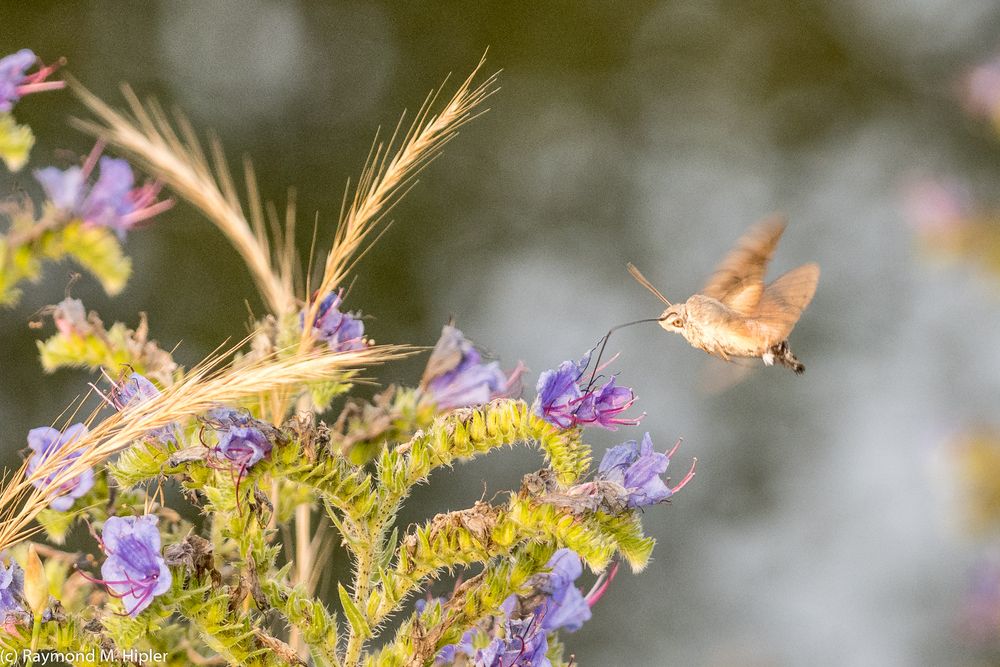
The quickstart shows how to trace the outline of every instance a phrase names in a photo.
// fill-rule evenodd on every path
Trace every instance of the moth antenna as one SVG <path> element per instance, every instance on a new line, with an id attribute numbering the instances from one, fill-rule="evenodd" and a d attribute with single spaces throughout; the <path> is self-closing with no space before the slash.
<path id="1" fill-rule="evenodd" d="M 635 265 L 630 262 L 626 265 L 629 272 L 636 281 L 652 293 L 667 306 L 672 306 L 673 304 L 655 287 L 651 283 L 639 270 Z"/>

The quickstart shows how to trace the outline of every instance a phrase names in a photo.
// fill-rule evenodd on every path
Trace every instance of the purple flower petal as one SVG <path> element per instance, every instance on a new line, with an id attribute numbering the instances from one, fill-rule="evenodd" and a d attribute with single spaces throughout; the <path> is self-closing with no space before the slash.
<path id="1" fill-rule="evenodd" d="M 323 299 L 318 308 L 313 328 L 317 338 L 326 342 L 329 347 L 336 351 L 347 351 L 363 349 L 367 346 L 364 336 L 364 323 L 353 314 L 344 313 L 339 310 L 341 299 L 340 294 L 332 292 Z M 305 313 L 301 313 L 300 321 L 304 320 Z"/>
<path id="2" fill-rule="evenodd" d="M 620 485 L 627 495 L 627 505 L 631 508 L 642 507 L 658 503 L 669 498 L 675 491 L 667 487 L 661 476 L 667 470 L 669 463 L 668 455 L 654 451 L 650 436 L 646 432 L 640 444 L 633 440 L 611 448 L 606 452 L 599 466 L 597 478 Z"/>
<path id="3" fill-rule="evenodd" d="M 82 199 L 85 181 L 83 170 L 79 167 L 71 167 L 65 170 L 61 170 L 54 167 L 49 167 L 34 171 L 35 178 L 41 185 L 48 199 L 57 209 L 75 214 Z"/>
<path id="4" fill-rule="evenodd" d="M 24 49 L 0 59 L 0 112 L 9 112 L 21 96 L 17 88 L 25 81 L 27 70 L 31 68 L 37 60 L 35 55 L 30 49 Z"/>
<path id="5" fill-rule="evenodd" d="M 589 354 L 578 362 L 565 361 L 556 369 L 542 372 L 537 385 L 538 394 L 533 413 L 559 428 L 569 428 L 580 425 L 597 425 L 609 430 L 615 430 L 619 424 L 636 425 L 641 418 L 625 418 L 618 416 L 634 404 L 635 396 L 631 389 L 616 386 L 614 376 L 597 388 L 580 387 L 580 381 L 589 363 Z"/>
<path id="6" fill-rule="evenodd" d="M 156 596 L 161 595 L 171 588 L 172 577 L 160 552 L 160 536 L 156 526 L 158 519 L 152 515 L 144 515 L 140 517 L 111 517 L 105 522 L 102 539 L 107 558 L 101 567 L 102 581 L 116 597 L 121 598 L 127 613 L 134 617 L 148 606 Z"/>
<path id="7" fill-rule="evenodd" d="M 150 380 L 140 374 L 133 372 L 126 378 L 116 383 L 111 390 L 111 401 L 117 409 L 121 411 L 159 396 L 161 392 Z M 148 440 L 153 440 L 163 444 L 180 442 L 179 426 L 175 423 L 148 432 L 145 437 Z"/>
<path id="8" fill-rule="evenodd" d="M 83 220 L 88 223 L 99 226 L 108 227 L 123 234 L 128 228 L 126 217 L 133 212 L 133 205 L 129 195 L 135 183 L 134 173 L 126 160 L 107 157 L 101 157 L 99 163 L 99 176 L 84 200 L 79 211 Z"/>
<path id="9" fill-rule="evenodd" d="M 27 439 L 29 447 L 34 453 L 28 461 L 27 471 L 31 475 L 64 447 L 87 433 L 87 428 L 82 422 L 68 427 L 64 433 L 50 427 L 41 427 L 30 430 Z M 81 474 L 61 484 L 58 489 L 60 493 L 51 500 L 50 507 L 59 511 L 65 511 L 71 508 L 75 499 L 84 496 L 93 486 L 94 477 L 92 469 L 85 469 Z M 81 450 L 67 455 L 63 461 L 46 475 L 33 481 L 34 486 L 41 489 L 51 486 L 56 477 L 81 455 Z"/>
<path id="10" fill-rule="evenodd" d="M 441 411 L 484 404 L 496 398 L 510 395 L 520 373 L 517 369 L 509 378 L 495 362 L 483 363 L 481 356 L 472 343 L 454 326 L 446 324 L 432 354 L 421 382 L 422 388 Z"/>
<path id="11" fill-rule="evenodd" d="M 139 222 L 155 215 L 170 207 L 172 200 L 155 201 L 160 187 L 154 184 L 135 187 L 135 176 L 126 160 L 107 157 L 101 157 L 99 161 L 99 174 L 93 184 L 88 184 L 90 165 L 85 168 L 74 167 L 64 170 L 50 167 L 35 171 L 35 177 L 42 186 L 48 198 L 56 208 L 91 225 L 112 228 L 121 237 Z"/>
<path id="12" fill-rule="evenodd" d="M 24 578 L 23 571 L 16 561 L 11 560 L 9 567 L 5 567 L 0 562 L 0 625 L 11 633 L 14 625 L 27 622 L 30 617 L 23 603 L 23 588 Z"/>
<path id="13" fill-rule="evenodd" d="M 269 455 L 273 447 L 272 441 L 264 431 L 266 425 L 252 418 L 249 414 L 223 407 L 209 414 L 209 419 L 214 429 L 219 435 L 219 440 L 213 450 L 218 457 L 230 463 L 242 476 L 249 468 Z"/>

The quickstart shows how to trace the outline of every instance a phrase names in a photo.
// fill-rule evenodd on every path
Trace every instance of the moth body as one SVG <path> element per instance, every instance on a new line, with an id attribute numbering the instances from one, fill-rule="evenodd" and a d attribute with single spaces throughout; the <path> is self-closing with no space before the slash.
<path id="1" fill-rule="evenodd" d="M 734 358 L 761 358 L 767 366 L 777 363 L 799 373 L 804 372 L 804 366 L 789 349 L 787 338 L 814 294 L 819 275 L 819 266 L 813 263 L 799 266 L 766 285 L 763 280 L 767 265 L 785 227 L 783 219 L 769 219 L 752 227 L 722 262 L 701 293 L 693 295 L 681 304 L 672 304 L 630 263 L 629 270 L 635 278 L 668 305 L 659 319 L 662 329 L 681 335 L 694 347 L 728 361 Z"/>

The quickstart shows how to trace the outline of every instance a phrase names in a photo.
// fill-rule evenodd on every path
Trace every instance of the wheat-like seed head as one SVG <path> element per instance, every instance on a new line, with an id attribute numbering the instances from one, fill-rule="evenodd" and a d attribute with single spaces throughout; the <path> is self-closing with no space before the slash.
<path id="1" fill-rule="evenodd" d="M 149 432 L 189 419 L 221 405 L 233 404 L 250 397 L 289 390 L 310 382 L 329 381 L 345 371 L 365 367 L 408 355 L 410 351 L 402 346 L 374 346 L 359 350 L 336 352 L 322 346 L 303 353 L 297 349 L 247 364 L 224 365 L 227 354 L 213 355 L 193 369 L 181 380 L 149 400 L 132 405 L 99 421 L 103 409 L 94 410 L 84 421 L 92 430 L 58 449 L 29 474 L 26 463 L 6 478 L 0 490 L 0 552 L 34 533 L 29 523 L 59 494 L 60 486 L 126 448 Z M 68 422 L 73 419 L 85 400 L 81 399 L 69 413 Z M 39 489 L 32 483 L 50 476 L 51 480 Z"/>
<path id="2" fill-rule="evenodd" d="M 343 283 L 347 276 L 374 241 L 365 246 L 365 241 L 415 182 L 416 177 L 440 152 L 443 146 L 454 137 L 460 127 L 485 111 L 475 112 L 475 108 L 496 91 L 497 72 L 473 88 L 473 81 L 484 63 L 485 56 L 469 76 L 463 81 L 451 99 L 437 116 L 430 114 L 440 90 L 432 91 L 417 113 L 409 129 L 400 137 L 402 117 L 388 142 L 375 141 L 349 203 L 345 191 L 345 202 L 332 246 L 324 264 L 322 277 L 314 290 L 320 297 L 310 300 L 308 293 L 302 342 L 307 347 L 312 328 L 309 324 L 315 319 L 322 297 Z"/>

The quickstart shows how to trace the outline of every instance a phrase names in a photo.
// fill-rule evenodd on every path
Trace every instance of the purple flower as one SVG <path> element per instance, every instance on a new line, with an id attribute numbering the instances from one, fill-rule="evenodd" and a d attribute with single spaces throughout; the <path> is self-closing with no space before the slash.
<path id="1" fill-rule="evenodd" d="M 155 183 L 135 187 L 135 176 L 126 160 L 107 157 L 99 157 L 99 175 L 92 184 L 88 184 L 97 156 L 98 145 L 83 167 L 71 167 L 65 170 L 49 167 L 36 171 L 35 175 L 53 206 L 69 215 L 79 218 L 87 224 L 111 228 L 121 237 L 135 226 L 172 206 L 172 200 L 156 201 L 161 186 Z"/>
<path id="2" fill-rule="evenodd" d="M 133 171 L 126 160 L 107 157 L 101 157 L 99 163 L 99 175 L 83 201 L 79 211 L 81 218 L 92 224 L 124 231 L 128 229 L 128 225 L 123 220 L 134 211 L 134 205 L 130 197 L 135 181 Z"/>
<path id="3" fill-rule="evenodd" d="M 496 362 L 483 363 L 481 356 L 471 342 L 455 326 L 445 325 L 429 360 L 421 382 L 421 387 L 440 410 L 446 410 L 484 404 L 495 398 L 519 393 L 519 380 L 522 370 L 521 364 L 508 376 L 501 370 Z"/>
<path id="4" fill-rule="evenodd" d="M 35 171 L 35 178 L 41 185 L 49 201 L 59 210 L 70 212 L 75 212 L 79 207 L 85 187 L 85 178 L 82 168 L 74 166 L 62 171 L 55 167 L 49 167 Z"/>
<path id="5" fill-rule="evenodd" d="M 105 523 L 102 535 L 103 547 L 107 557 L 101 569 L 103 579 L 98 582 L 106 585 L 113 596 L 121 598 L 127 614 L 134 618 L 150 604 L 155 596 L 161 595 L 171 589 L 172 577 L 160 552 L 161 544 L 160 535 L 156 527 L 158 519 L 155 515 L 144 515 L 139 517 L 109 517 Z"/>
<path id="6" fill-rule="evenodd" d="M 686 485 L 694 475 L 695 471 L 694 463 L 684 478 L 673 488 L 668 488 L 660 476 L 667 471 L 670 459 L 680 446 L 679 441 L 670 452 L 665 454 L 654 451 L 648 431 L 639 444 L 633 440 L 611 448 L 605 454 L 600 464 L 597 475 L 598 480 L 611 482 L 622 487 L 629 508 L 643 507 L 661 502 L 667 499 Z"/>
<path id="7" fill-rule="evenodd" d="M 545 371 L 540 375 L 537 385 L 538 396 L 534 406 L 534 413 L 546 421 L 561 428 L 570 428 L 574 426 L 595 424 L 609 430 L 616 430 L 618 425 L 637 425 L 642 418 L 623 418 L 618 416 L 634 404 L 635 396 L 630 388 L 616 386 L 614 376 L 598 387 L 581 386 L 580 382 L 591 360 L 587 354 L 579 362 L 565 361 L 558 368 Z"/>
<path id="8" fill-rule="evenodd" d="M 12 559 L 9 567 L 5 567 L 0 562 L 0 626 L 12 633 L 14 625 L 28 621 L 29 615 L 23 604 L 23 594 L 24 574 L 22 568 Z"/>
<path id="9" fill-rule="evenodd" d="M 26 78 L 26 72 L 36 61 L 36 55 L 29 49 L 23 49 L 15 53 L 0 59 L 0 112 L 9 112 L 21 96 L 19 88 Z"/>
<path id="10" fill-rule="evenodd" d="M 313 326 L 316 337 L 326 342 L 331 349 L 339 352 L 364 349 L 367 344 L 364 338 L 364 323 L 354 314 L 344 313 L 339 310 L 341 302 L 341 294 L 332 292 L 323 299 L 318 308 Z M 305 312 L 299 318 L 304 321 Z"/>
<path id="11" fill-rule="evenodd" d="M 567 548 L 561 548 L 555 552 L 546 566 L 552 569 L 546 574 L 540 575 L 537 588 L 546 594 L 546 598 L 536 614 L 540 618 L 542 629 L 548 632 L 564 629 L 574 633 L 591 617 L 590 604 L 574 583 L 582 574 L 582 566 L 579 556 L 573 551 Z"/>
<path id="12" fill-rule="evenodd" d="M 505 637 L 494 639 L 486 648 L 478 650 L 475 660 L 476 667 L 551 667 L 551 662 L 546 656 L 548 646 L 546 634 L 534 616 L 523 620 L 508 620 L 505 626 Z"/>
<path id="13" fill-rule="evenodd" d="M 11 111 L 15 103 L 23 96 L 27 94 L 65 87 L 65 82 L 61 81 L 45 82 L 46 78 L 57 69 L 59 65 L 42 67 L 36 72 L 30 75 L 26 72 L 38 61 L 35 55 L 30 49 L 24 49 L 0 59 L 0 112 L 6 113 Z"/>
<path id="14" fill-rule="evenodd" d="M 126 378 L 114 384 L 110 392 L 110 399 L 115 408 L 120 411 L 124 410 L 130 406 L 134 406 L 159 396 L 160 392 L 153 383 L 140 374 L 133 372 Z M 180 439 L 177 424 L 171 424 L 148 432 L 146 438 L 156 440 L 163 444 L 171 442 L 179 443 Z"/>
<path id="15" fill-rule="evenodd" d="M 218 442 L 213 450 L 217 457 L 226 461 L 242 476 L 252 466 L 270 454 L 273 444 L 265 432 L 267 425 L 255 419 L 245 412 L 226 408 L 213 410 L 209 415 L 208 422 L 219 435 Z"/>
<path id="16" fill-rule="evenodd" d="M 27 471 L 30 476 L 51 457 L 68 444 L 84 436 L 87 432 L 87 427 L 80 422 L 69 427 L 62 433 L 54 428 L 46 427 L 35 428 L 30 431 L 27 438 L 30 449 L 34 452 L 28 463 Z M 58 489 L 59 493 L 50 503 L 51 508 L 60 511 L 65 511 L 71 508 L 77 498 L 82 497 L 93 487 L 94 477 L 93 471 L 88 468 L 72 479 L 62 482 Z M 33 480 L 33 485 L 37 488 L 46 488 L 52 485 L 56 477 L 81 455 L 83 451 L 76 451 L 64 457 L 58 467 L 42 477 Z"/>

